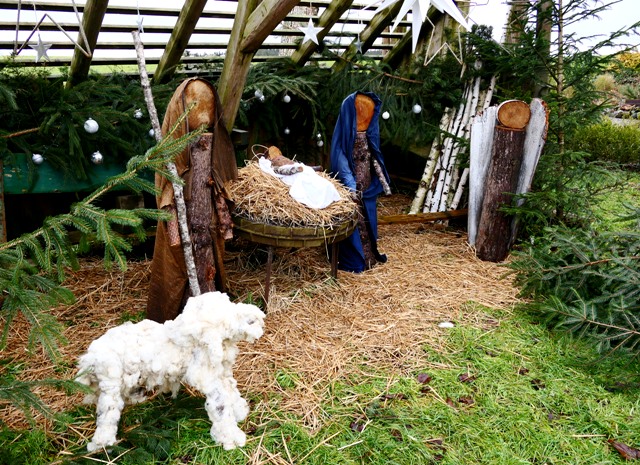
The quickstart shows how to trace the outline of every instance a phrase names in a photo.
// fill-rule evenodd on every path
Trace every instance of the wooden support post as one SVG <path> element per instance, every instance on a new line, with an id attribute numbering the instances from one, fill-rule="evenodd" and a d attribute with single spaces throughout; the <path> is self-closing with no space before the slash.
<path id="1" fill-rule="evenodd" d="M 365 28 L 360 34 L 360 39 L 363 53 L 365 53 L 384 29 L 390 25 L 399 12 L 403 2 L 396 2 L 376 14 Z M 342 70 L 356 55 L 358 51 L 354 42 L 345 51 L 342 56 L 343 60 L 337 61 L 333 65 L 332 69 L 336 71 Z"/>
<path id="2" fill-rule="evenodd" d="M 153 78 L 154 82 L 165 82 L 171 79 L 180 60 L 189 42 L 191 36 L 202 13 L 207 2 L 206 0 L 187 0 L 182 7 L 181 11 L 168 43 L 160 60 Z"/>
<path id="3" fill-rule="evenodd" d="M 186 201 L 188 222 L 193 249 L 194 258 L 199 285 L 202 293 L 216 290 L 215 283 L 216 268 L 214 258 L 214 239 L 211 233 L 211 220 L 213 213 L 211 171 L 211 154 L 213 138 L 212 133 L 205 133 L 191 147 L 191 198 Z"/>
<path id="4" fill-rule="evenodd" d="M 235 18 L 226 53 L 222 73 L 219 80 L 218 92 L 222 105 L 227 130 L 231 133 L 239 107 L 244 87 L 254 53 L 277 25 L 300 0 L 264 0 L 258 5 L 258 0 L 239 0 Z"/>
<path id="5" fill-rule="evenodd" d="M 97 40 L 108 5 L 108 0 L 87 0 L 83 11 L 82 26 L 85 32 L 88 44 L 83 44 L 87 46 L 92 55 L 96 46 Z M 69 88 L 83 81 L 87 78 L 91 64 L 92 58 L 87 56 L 80 50 L 76 47 L 71 63 L 69 73 L 69 79 L 66 85 Z M 78 43 L 81 43 L 79 39 Z"/>
<path id="6" fill-rule="evenodd" d="M 333 0 L 331 4 L 327 7 L 319 19 L 316 26 L 324 29 L 317 34 L 318 41 L 322 41 L 333 25 L 352 4 L 354 0 Z M 318 47 L 313 41 L 307 41 L 300 44 L 297 50 L 292 54 L 291 59 L 296 64 L 301 66 L 305 64 Z"/>

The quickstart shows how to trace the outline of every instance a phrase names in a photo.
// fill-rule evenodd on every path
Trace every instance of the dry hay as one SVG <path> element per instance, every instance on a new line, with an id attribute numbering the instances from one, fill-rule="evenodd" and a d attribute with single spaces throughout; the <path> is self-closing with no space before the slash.
<path id="1" fill-rule="evenodd" d="M 256 344 L 243 346 L 235 370 L 241 392 L 266 399 L 276 392 L 279 398 L 278 410 L 299 414 L 304 424 L 312 430 L 322 425 L 321 403 L 334 382 L 365 382 L 372 377 L 405 375 L 426 369 L 438 369 L 425 357 L 424 346 L 438 350 L 446 330 L 436 325 L 443 321 L 480 326 L 495 324 L 469 302 L 496 308 L 509 308 L 517 302 L 517 291 L 509 279 L 502 279 L 505 270 L 494 264 L 478 260 L 466 242 L 466 236 L 442 230 L 432 226 L 409 225 L 380 225 L 379 249 L 390 258 L 387 263 L 360 274 L 340 272 L 336 283 L 330 277 L 330 267 L 323 248 L 277 249 L 273 264 L 272 283 L 264 336 Z M 55 309 L 54 313 L 69 326 L 66 331 L 71 343 L 62 349 L 68 366 L 60 374 L 42 354 L 25 354 L 26 327 L 16 327 L 9 348 L 2 356 L 22 359 L 29 367 L 21 374 L 24 379 L 65 376 L 72 377 L 75 361 L 92 340 L 122 321 L 122 313 L 135 313 L 144 310 L 149 270 L 149 262 L 130 263 L 129 272 L 103 272 L 99 262 L 85 262 L 81 271 L 72 275 L 67 284 L 79 299 L 75 305 Z M 242 300 L 261 295 L 265 280 L 264 251 L 248 242 L 231 243 L 226 257 L 228 275 L 235 298 Z M 42 391 L 46 401 L 56 410 L 67 410 L 78 404 L 80 397 Z M 381 198 L 381 211 L 386 214 L 398 213 L 411 201 L 406 197 Z M 16 412 L 5 409 L 0 419 L 14 426 L 23 426 L 23 420 Z M 268 402 L 260 402 L 253 407 L 260 419 L 275 415 Z M 283 372 L 296 382 L 294 387 L 283 388 L 275 380 Z M 93 426 L 93 419 L 89 417 L 80 434 L 83 439 Z"/>
<path id="2" fill-rule="evenodd" d="M 335 226 L 351 219 L 355 212 L 355 204 L 350 198 L 348 189 L 324 172 L 317 174 L 328 180 L 337 190 L 341 198 L 324 209 L 312 209 L 293 199 L 289 194 L 289 186 L 277 178 L 262 171 L 257 162 L 251 162 L 239 170 L 238 180 L 229 184 L 229 194 L 235 205 L 234 214 L 253 222 L 289 227 L 318 227 Z"/>

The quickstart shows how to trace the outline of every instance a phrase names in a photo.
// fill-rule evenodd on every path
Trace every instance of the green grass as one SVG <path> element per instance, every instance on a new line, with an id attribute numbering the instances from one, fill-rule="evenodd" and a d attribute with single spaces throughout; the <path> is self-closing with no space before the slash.
<path id="1" fill-rule="evenodd" d="M 11 460 L 2 463 L 37 465 L 51 462 L 87 464 L 100 460 L 122 464 L 244 464 L 248 463 L 361 464 L 614 464 L 626 463 L 607 442 L 609 438 L 640 449 L 640 369 L 622 358 L 599 359 L 588 343 L 554 335 L 526 315 L 474 308 L 496 323 L 485 328 L 457 327 L 450 330 L 443 347 L 424 347 L 425 368 L 407 376 L 373 371 L 369 365 L 362 365 L 362 375 L 355 379 L 345 379 L 333 385 L 317 387 L 324 395 L 320 410 L 321 426 L 312 431 L 300 416 L 283 410 L 278 392 L 259 398 L 247 393 L 253 410 L 242 427 L 248 434 L 248 444 L 242 449 L 225 451 L 209 438 L 209 424 L 201 399 L 182 394 L 175 400 L 163 396 L 126 410 L 120 429 L 121 443 L 107 456 L 84 457 L 84 441 L 67 428 L 51 434 L 6 432 L 1 435 L 0 447 Z M 278 372 L 281 389 L 292 389 L 299 377 L 295 372 Z M 91 409 L 79 408 L 71 413 L 81 421 L 92 415 Z M 64 439 L 77 445 L 67 448 L 63 457 L 54 453 Z"/>
<path id="2" fill-rule="evenodd" d="M 634 172 L 618 172 L 613 175 L 618 177 L 622 185 L 614 191 L 598 197 L 597 202 L 597 209 L 599 214 L 599 218 L 594 227 L 597 231 L 615 231 L 625 229 L 634 230 L 638 228 L 637 221 L 629 220 L 624 220 L 624 217 L 629 215 L 629 208 L 640 209 L 640 173 Z"/>

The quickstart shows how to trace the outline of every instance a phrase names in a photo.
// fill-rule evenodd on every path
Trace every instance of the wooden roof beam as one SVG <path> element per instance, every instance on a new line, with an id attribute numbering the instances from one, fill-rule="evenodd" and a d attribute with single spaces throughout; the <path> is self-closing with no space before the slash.
<path id="1" fill-rule="evenodd" d="M 188 45 L 191 36 L 208 0 L 187 0 L 184 4 L 165 50 L 161 58 L 153 78 L 154 82 L 165 82 L 171 79 L 182 56 Z"/>
<path id="2" fill-rule="evenodd" d="M 321 27 L 324 29 L 317 34 L 318 41 L 322 41 L 326 36 L 331 28 L 340 18 L 345 11 L 349 9 L 353 2 L 353 0 L 334 0 L 325 10 L 318 20 L 317 27 Z M 307 41 L 300 44 L 299 48 L 291 56 L 292 61 L 298 65 L 304 65 L 318 47 L 313 41 Z"/>
<path id="3" fill-rule="evenodd" d="M 96 47 L 97 40 L 108 4 L 108 0 L 87 0 L 83 12 L 82 24 L 88 44 L 84 44 L 79 33 L 77 42 L 87 48 L 92 55 Z M 76 47 L 72 59 L 69 72 L 69 79 L 66 86 L 70 87 L 78 83 L 83 81 L 87 78 L 91 64 L 92 57 L 87 57 L 80 49 Z"/>
<path id="4" fill-rule="evenodd" d="M 254 54 L 273 30 L 299 2 L 299 0 L 264 0 L 258 4 L 258 0 L 239 0 L 235 19 L 225 57 L 224 65 L 218 86 L 218 93 L 223 106 L 223 116 L 225 120 L 227 129 L 231 131 L 238 111 L 245 83 Z"/>
<path id="5" fill-rule="evenodd" d="M 390 25 L 398 14 L 403 2 L 396 2 L 374 15 L 370 22 L 360 34 L 359 38 L 361 42 L 362 53 L 365 53 L 382 32 L 386 28 Z M 336 61 L 332 67 L 334 71 L 340 71 L 351 61 L 355 58 L 358 51 L 354 40 L 342 55 L 343 60 Z"/>

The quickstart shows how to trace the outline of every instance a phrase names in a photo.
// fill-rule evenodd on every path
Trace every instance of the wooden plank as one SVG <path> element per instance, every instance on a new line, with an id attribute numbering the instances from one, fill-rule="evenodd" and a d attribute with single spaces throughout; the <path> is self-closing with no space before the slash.
<path id="1" fill-rule="evenodd" d="M 241 43 L 238 50 L 243 53 L 255 53 L 260 47 L 264 41 L 272 32 L 280 22 L 286 18 L 288 13 L 299 3 L 299 0 L 262 0 L 262 2 L 253 10 L 248 18 L 242 33 Z"/>
<path id="2" fill-rule="evenodd" d="M 414 214 L 394 215 L 380 216 L 378 219 L 378 224 L 398 224 L 421 223 L 431 222 L 441 220 L 446 220 L 456 218 L 461 218 L 467 216 L 469 210 L 465 209 L 461 209 L 459 210 L 455 210 L 440 212 L 420 213 Z"/>
<path id="3" fill-rule="evenodd" d="M 470 141 L 469 197 L 468 206 L 469 210 L 467 232 L 468 230 L 468 241 L 470 245 L 474 246 L 476 240 L 478 227 L 484 195 L 484 190 L 493 144 L 493 134 L 496 122 L 497 107 L 493 106 L 487 108 L 479 115 L 474 118 L 471 128 Z"/>
<path id="4" fill-rule="evenodd" d="M 82 22 L 88 44 L 84 44 L 80 34 L 76 41 L 89 49 L 92 55 L 96 47 L 97 40 L 108 4 L 108 0 L 87 0 L 82 17 Z M 87 57 L 80 49 L 76 48 L 71 63 L 69 74 L 69 79 L 66 87 L 70 87 L 83 81 L 87 78 L 91 64 L 92 57 Z"/>
<path id="5" fill-rule="evenodd" d="M 334 0 L 329 7 L 328 6 L 318 20 L 316 27 L 321 27 L 324 29 L 317 34 L 318 41 L 321 42 L 327 35 L 331 28 L 340 18 L 345 11 L 349 9 L 353 2 L 353 0 Z M 291 56 L 292 61 L 298 65 L 304 65 L 310 57 L 317 49 L 318 45 L 311 41 L 307 41 L 300 44 L 299 48 Z"/>
<path id="6" fill-rule="evenodd" d="M 399 12 L 403 2 L 395 2 L 395 3 L 375 14 L 360 35 L 362 51 L 364 53 L 370 48 L 375 40 L 384 29 L 390 25 Z M 355 58 L 358 51 L 354 41 L 342 55 L 343 60 L 337 61 L 332 68 L 336 71 L 342 70 L 347 64 Z"/>
<path id="7" fill-rule="evenodd" d="M 171 79 L 184 52 L 189 44 L 189 40 L 208 0 L 187 0 L 184 4 L 177 22 L 174 28 L 168 43 L 161 58 L 153 78 L 154 82 L 165 82 Z"/>

